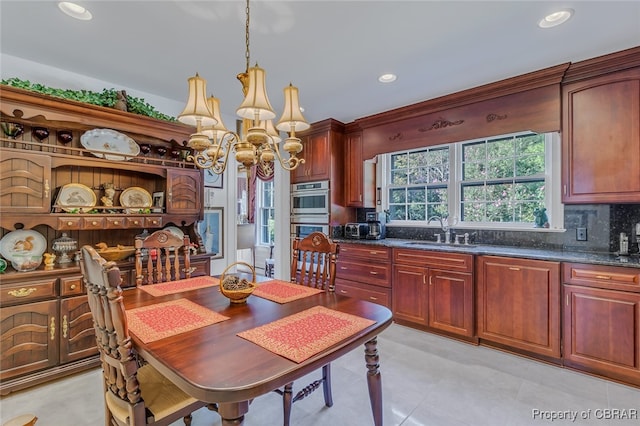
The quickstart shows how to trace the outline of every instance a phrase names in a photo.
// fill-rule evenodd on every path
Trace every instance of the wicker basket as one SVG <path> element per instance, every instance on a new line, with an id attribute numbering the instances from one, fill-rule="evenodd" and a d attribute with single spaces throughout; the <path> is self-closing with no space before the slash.
<path id="1" fill-rule="evenodd" d="M 257 286 L 256 283 L 256 276 L 255 269 L 250 265 L 244 262 L 235 262 L 226 267 L 220 277 L 220 290 L 222 294 L 229 298 L 231 303 L 245 303 Z M 243 265 L 248 267 L 252 273 L 252 280 L 250 281 L 243 278 L 240 278 L 236 275 L 227 274 L 228 270 L 237 265 Z M 225 289 L 225 280 L 227 280 L 227 285 L 232 279 L 239 280 L 241 284 L 247 285 L 247 287 L 242 289 Z"/>

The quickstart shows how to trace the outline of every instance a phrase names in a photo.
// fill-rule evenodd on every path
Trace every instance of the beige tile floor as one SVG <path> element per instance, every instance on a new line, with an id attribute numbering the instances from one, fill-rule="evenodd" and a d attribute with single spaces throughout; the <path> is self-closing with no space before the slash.
<path id="1" fill-rule="evenodd" d="M 384 424 L 409 426 L 514 425 L 640 425 L 640 390 L 487 348 L 470 345 L 394 324 L 379 337 L 380 368 L 383 382 Z M 39 418 L 36 426 L 91 426 L 104 424 L 99 371 L 94 370 L 25 391 L 11 394 L 0 401 L 2 422 L 16 415 L 28 412 L 36 414 Z M 369 426 L 372 422 L 366 387 L 364 352 L 358 349 L 332 364 L 334 407 L 324 408 L 321 390 L 294 405 L 291 424 L 303 426 L 327 425 L 334 426 Z M 246 426 L 268 426 L 282 424 L 281 400 L 277 394 L 271 393 L 255 399 L 245 420 Z M 220 425 L 218 414 L 202 409 L 194 413 L 193 425 Z M 579 416 L 575 421 L 534 418 L 535 410 L 558 414 L 568 411 Z M 629 410 L 620 413 L 637 413 L 635 419 L 620 420 L 604 419 L 609 409 Z M 299 380 L 297 385 L 306 385 L 312 380 Z"/>

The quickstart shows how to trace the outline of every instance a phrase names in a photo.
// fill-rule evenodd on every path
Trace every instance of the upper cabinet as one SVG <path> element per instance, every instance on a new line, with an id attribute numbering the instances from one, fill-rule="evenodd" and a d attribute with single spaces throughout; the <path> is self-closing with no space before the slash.
<path id="1" fill-rule="evenodd" d="M 190 151 L 184 145 L 193 129 L 178 123 L 166 122 L 113 109 L 64 100 L 3 86 L 0 95 L 3 130 L 0 141 L 0 226 L 6 230 L 24 228 L 28 229 L 44 225 L 56 230 L 80 230 L 158 228 L 170 223 L 185 227 L 194 223 L 202 216 L 202 172 L 185 159 Z M 96 202 L 87 204 L 90 208 L 73 208 L 59 200 L 62 188 L 75 187 Z M 87 148 L 81 140 L 86 131 L 104 128 L 104 141 L 98 140 Z M 129 189 L 129 193 L 141 197 L 140 202 L 131 201 L 125 206 L 120 198 L 121 194 Z M 112 137 L 119 133 L 134 140 L 124 148 Z M 109 201 L 102 201 L 105 196 L 105 183 L 115 192 Z M 10 135 L 9 126 L 20 130 L 14 135 Z M 130 146 L 137 149 L 125 149 Z"/>
<path id="2" fill-rule="evenodd" d="M 568 69 L 562 93 L 563 97 L 563 191 L 562 198 L 564 203 L 640 203 L 640 116 L 640 47 L 574 64 Z"/>
<path id="3" fill-rule="evenodd" d="M 342 156 L 341 155 L 344 136 L 344 124 L 332 119 L 328 119 L 323 121 L 312 124 L 310 129 L 304 132 L 298 133 L 303 145 L 303 150 L 299 155 L 306 161 L 291 173 L 291 183 L 297 183 L 327 180 L 332 180 L 341 175 L 342 163 Z"/>
<path id="4" fill-rule="evenodd" d="M 345 202 L 348 207 L 375 207 L 375 164 L 372 162 L 365 162 L 363 155 L 363 138 L 361 129 L 348 129 L 346 134 L 345 153 L 345 161 L 348 162 L 345 166 Z"/>

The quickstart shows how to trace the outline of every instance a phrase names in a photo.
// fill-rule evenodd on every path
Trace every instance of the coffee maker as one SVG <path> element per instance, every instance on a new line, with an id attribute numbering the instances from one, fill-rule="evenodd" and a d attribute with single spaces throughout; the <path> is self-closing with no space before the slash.
<path id="1" fill-rule="evenodd" d="M 386 214 L 383 212 L 366 212 L 366 220 L 369 227 L 369 231 L 367 235 L 366 234 L 366 239 L 381 239 L 385 238 L 386 231 L 385 230 L 386 218 Z"/>

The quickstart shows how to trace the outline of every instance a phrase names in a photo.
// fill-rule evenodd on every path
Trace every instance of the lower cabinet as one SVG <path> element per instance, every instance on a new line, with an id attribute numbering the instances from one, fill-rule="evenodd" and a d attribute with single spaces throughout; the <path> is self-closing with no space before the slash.
<path id="1" fill-rule="evenodd" d="M 474 337 L 473 255 L 437 252 L 407 249 L 393 249 L 393 256 L 392 307 L 394 319 L 469 338 Z"/>
<path id="2" fill-rule="evenodd" d="M 563 328 L 564 332 L 564 362 L 566 366 L 640 386 L 640 271 L 635 269 L 575 264 L 563 264 L 564 302 Z M 626 291 L 614 289 L 624 287 Z"/>
<path id="3" fill-rule="evenodd" d="M 560 329 L 560 264 L 556 262 L 493 256 L 478 256 L 476 260 L 477 312 L 477 327 L 478 337 L 488 342 L 493 342 L 503 346 L 557 359 L 561 358 Z"/>
<path id="4" fill-rule="evenodd" d="M 391 282 L 390 249 L 386 247 L 361 244 L 340 243 L 336 272 L 336 287 L 335 291 L 339 294 L 366 300 L 391 308 Z"/>

